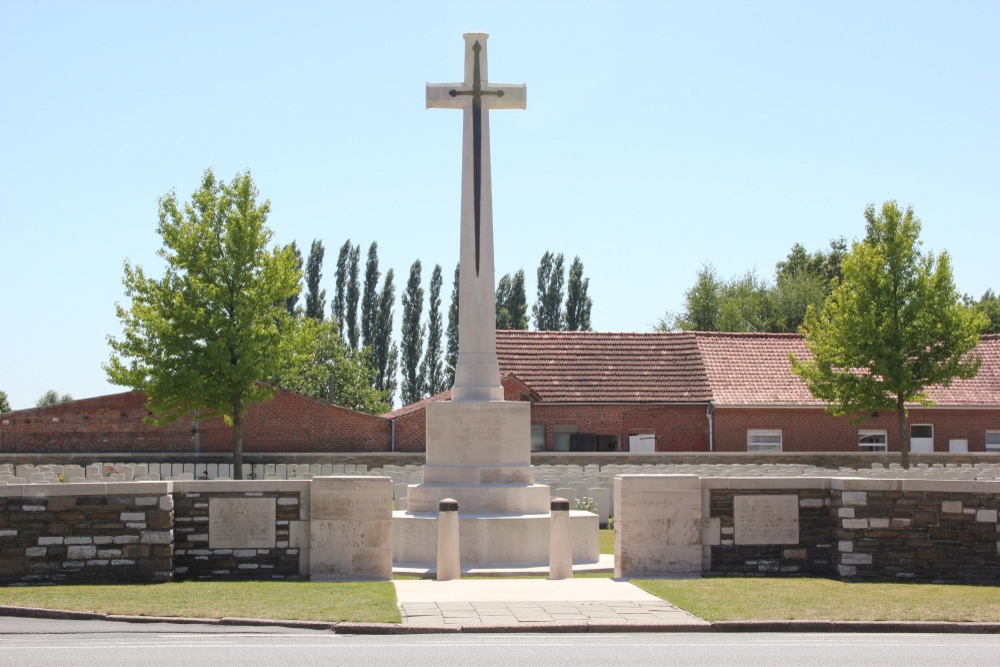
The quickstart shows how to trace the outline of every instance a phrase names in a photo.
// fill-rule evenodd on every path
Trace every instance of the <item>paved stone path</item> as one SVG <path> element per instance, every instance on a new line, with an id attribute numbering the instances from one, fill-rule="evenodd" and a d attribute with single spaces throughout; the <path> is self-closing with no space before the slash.
<path id="1" fill-rule="evenodd" d="M 503 626 L 544 623 L 565 623 L 638 624 L 661 623 L 707 625 L 704 621 L 626 582 L 603 578 L 552 581 L 540 579 L 468 579 L 444 582 L 430 581 L 394 581 L 404 625 L 492 625 Z"/>

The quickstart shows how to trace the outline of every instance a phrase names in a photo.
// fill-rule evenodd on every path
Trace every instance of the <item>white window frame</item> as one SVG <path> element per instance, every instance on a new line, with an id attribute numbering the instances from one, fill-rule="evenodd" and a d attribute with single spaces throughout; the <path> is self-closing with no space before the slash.
<path id="1" fill-rule="evenodd" d="M 877 452 L 882 452 L 887 451 L 887 430 L 883 429 L 864 429 L 858 431 L 858 446 L 860 451 Z M 882 436 L 884 442 L 878 443 L 862 443 L 861 440 L 865 437 Z"/>
<path id="2" fill-rule="evenodd" d="M 783 435 L 781 429 L 747 429 L 747 451 L 753 453 L 779 453 L 783 451 Z"/>
<path id="3" fill-rule="evenodd" d="M 986 443 L 985 450 L 988 451 L 1000 452 L 1000 430 L 987 429 L 986 431 L 985 438 Z M 996 442 L 991 443 L 991 437 Z"/>

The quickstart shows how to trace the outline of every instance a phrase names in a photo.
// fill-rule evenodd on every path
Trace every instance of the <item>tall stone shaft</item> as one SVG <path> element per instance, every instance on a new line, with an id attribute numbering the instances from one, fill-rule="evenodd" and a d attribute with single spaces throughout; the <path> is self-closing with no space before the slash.
<path id="1" fill-rule="evenodd" d="M 465 33 L 465 81 L 451 84 L 427 84 L 426 103 L 428 108 L 455 108 L 463 110 L 463 140 L 459 295 L 459 350 L 452 401 L 503 401 L 496 349 L 495 285 L 490 152 L 489 113 L 491 109 L 526 108 L 526 87 L 522 85 L 488 83 L 486 33 Z"/>

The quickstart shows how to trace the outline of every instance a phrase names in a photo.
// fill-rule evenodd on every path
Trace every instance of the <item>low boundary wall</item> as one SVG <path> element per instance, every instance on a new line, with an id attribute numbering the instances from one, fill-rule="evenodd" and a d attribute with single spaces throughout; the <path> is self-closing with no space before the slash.
<path id="1" fill-rule="evenodd" d="M 719 576 L 823 576 L 850 581 L 907 581 L 1000 585 L 1000 481 L 794 477 L 704 478 L 692 475 L 623 475 L 615 479 L 616 531 L 616 577 L 692 575 Z"/>
<path id="2" fill-rule="evenodd" d="M 392 523 L 392 482 L 390 477 L 320 477 L 313 480 L 223 481 L 151 481 L 72 484 L 0 484 L 0 585 L 60 583 L 153 583 L 183 579 L 258 580 L 308 578 L 317 574 L 339 578 L 392 579 L 391 530 L 381 530 L 388 544 L 374 544 L 369 526 Z M 364 520 L 341 522 L 335 531 L 331 521 L 310 522 L 311 493 L 315 483 L 323 492 L 331 519 L 346 514 L 364 516 Z M 330 571 L 328 562 L 339 559 L 355 564 L 353 569 Z M 316 572 L 312 566 L 311 543 L 321 545 Z M 389 558 L 371 558 L 373 546 L 389 554 Z M 357 486 L 364 485 L 365 494 L 358 494 Z"/>

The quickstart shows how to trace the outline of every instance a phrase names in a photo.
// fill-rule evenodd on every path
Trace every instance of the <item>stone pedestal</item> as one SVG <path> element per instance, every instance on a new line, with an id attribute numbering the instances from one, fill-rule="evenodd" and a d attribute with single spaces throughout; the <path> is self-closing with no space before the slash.
<path id="1" fill-rule="evenodd" d="M 393 560 L 396 565 L 428 565 L 437 562 L 437 504 L 447 497 L 458 501 L 462 566 L 544 566 L 549 561 L 550 487 L 534 483 L 534 473 L 530 461 L 530 405 L 524 402 L 491 402 L 434 402 L 427 405 L 427 457 L 423 472 L 424 483 L 408 487 L 407 510 L 393 513 Z M 593 513 L 573 511 L 570 516 L 574 563 L 596 562 L 599 558 L 598 519 Z"/>

